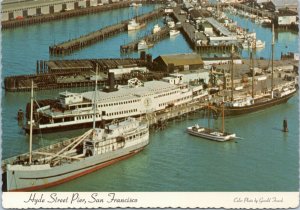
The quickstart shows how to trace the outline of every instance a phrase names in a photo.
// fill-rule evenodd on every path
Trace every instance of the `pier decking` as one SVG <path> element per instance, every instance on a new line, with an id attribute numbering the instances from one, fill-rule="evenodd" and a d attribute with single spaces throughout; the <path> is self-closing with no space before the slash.
<path id="1" fill-rule="evenodd" d="M 49 47 L 49 53 L 55 55 L 60 55 L 69 54 L 76 50 L 78 50 L 82 48 L 90 45 L 116 34 L 126 31 L 129 20 L 128 20 L 121 23 L 109 26 L 106 27 L 90 33 L 74 39 L 55 45 Z M 144 23 L 160 17 L 164 14 L 161 10 L 155 10 L 155 11 L 145 14 L 144 14 L 137 17 L 136 16 L 137 22 Z"/>

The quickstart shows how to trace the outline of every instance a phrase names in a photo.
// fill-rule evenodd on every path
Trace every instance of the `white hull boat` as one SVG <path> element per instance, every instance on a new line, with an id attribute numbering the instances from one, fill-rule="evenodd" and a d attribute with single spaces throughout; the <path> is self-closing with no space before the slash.
<path id="1" fill-rule="evenodd" d="M 170 33 L 170 37 L 175 36 L 176 36 L 181 32 L 178 30 L 170 30 L 169 35 Z"/>

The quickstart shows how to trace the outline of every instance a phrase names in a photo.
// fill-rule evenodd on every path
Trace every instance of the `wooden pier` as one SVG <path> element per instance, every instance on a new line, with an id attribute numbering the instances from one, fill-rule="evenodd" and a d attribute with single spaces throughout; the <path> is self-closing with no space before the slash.
<path id="1" fill-rule="evenodd" d="M 126 53 L 134 51 L 137 51 L 138 49 L 137 47 L 139 42 L 142 40 L 145 40 L 147 44 L 154 44 L 161 40 L 169 35 L 169 28 L 167 27 L 165 27 L 161 29 L 161 30 L 154 34 L 149 34 L 139 39 L 127 44 L 123 45 L 120 46 L 120 49 L 121 53 Z"/>
<path id="2" fill-rule="evenodd" d="M 64 55 L 72 53 L 74 51 L 93 44 L 99 41 L 101 41 L 116 34 L 126 31 L 127 31 L 127 26 L 129 22 L 129 20 L 121 22 L 121 23 L 109 26 L 106 27 L 90 33 L 74 39 L 55 45 L 49 47 L 49 53 L 53 55 Z M 141 15 L 137 17 L 136 18 L 138 23 L 144 23 L 160 17 L 164 14 L 161 10 L 155 10 L 155 11 L 145 14 Z"/>
<path id="3" fill-rule="evenodd" d="M 116 68 L 120 66 L 126 67 L 139 66 L 147 66 L 147 61 L 142 59 L 92 59 L 90 60 L 68 60 L 46 61 L 37 61 L 37 68 L 36 70 L 37 74 L 24 75 L 20 75 L 5 77 L 4 82 L 4 87 L 6 91 L 16 92 L 21 91 L 30 91 L 31 84 L 31 80 L 35 81 L 34 82 L 34 89 L 39 90 L 59 88 L 84 87 L 94 85 L 95 80 L 90 79 L 94 76 L 96 67 L 97 66 L 101 73 L 103 79 L 99 84 L 104 84 L 106 79 L 106 75 L 109 69 Z M 158 79 L 164 75 L 153 75 L 149 74 L 147 75 L 137 75 L 135 76 L 146 77 L 143 79 L 153 79 L 156 77 Z M 117 79 L 117 83 L 121 84 L 127 81 L 130 75 L 126 75 L 121 78 Z"/>
<path id="4" fill-rule="evenodd" d="M 167 108 L 161 111 L 150 113 L 142 117 L 142 121 L 143 120 L 149 123 L 150 127 L 155 128 L 153 129 L 159 130 L 164 129 L 167 123 L 167 121 L 174 120 L 179 120 L 188 118 L 190 114 L 198 112 L 202 110 L 206 109 L 208 104 L 203 100 L 194 100 L 194 101 L 173 107 Z"/>
<path id="5" fill-rule="evenodd" d="M 189 44 L 193 50 L 200 52 L 205 52 L 209 51 L 218 52 L 230 51 L 232 48 L 232 46 L 230 45 L 199 45 L 197 44 L 197 40 L 195 34 L 195 27 L 189 23 L 186 23 L 186 16 L 184 15 L 180 15 L 180 8 L 174 8 L 173 13 L 171 13 L 171 16 L 177 21 L 181 22 L 181 28 L 180 26 L 181 31 L 184 36 L 186 40 Z M 204 35 L 202 39 L 205 41 L 207 41 L 207 39 Z M 234 46 L 235 50 L 236 50 L 239 48 L 236 46 Z"/>

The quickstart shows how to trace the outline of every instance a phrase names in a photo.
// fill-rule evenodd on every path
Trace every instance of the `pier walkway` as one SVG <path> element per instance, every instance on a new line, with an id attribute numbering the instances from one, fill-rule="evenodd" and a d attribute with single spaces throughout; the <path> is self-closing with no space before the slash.
<path id="1" fill-rule="evenodd" d="M 121 53 L 126 53 L 138 50 L 138 44 L 141 40 L 145 40 L 147 44 L 151 45 L 156 43 L 157 42 L 161 40 L 169 35 L 169 28 L 167 27 L 165 27 L 161 29 L 161 30 L 154 34 L 149 34 L 139 39 L 127 44 L 123 45 L 120 46 L 120 49 Z"/>
<path id="2" fill-rule="evenodd" d="M 53 55 L 63 55 L 72 53 L 74 51 L 93 44 L 104 39 L 116 34 L 126 31 L 129 20 L 121 22 L 121 23 L 109 26 L 106 27 L 90 33 L 68 41 L 55 45 L 49 47 L 49 53 Z M 163 15 L 163 12 L 159 9 L 149 13 L 141 15 L 137 17 L 136 18 L 138 23 L 144 23 L 160 17 Z"/>

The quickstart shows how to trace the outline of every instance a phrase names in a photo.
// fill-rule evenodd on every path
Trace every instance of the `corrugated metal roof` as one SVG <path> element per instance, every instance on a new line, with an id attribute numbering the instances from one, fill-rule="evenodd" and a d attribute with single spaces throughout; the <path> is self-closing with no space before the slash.
<path id="1" fill-rule="evenodd" d="M 165 55 L 158 56 L 162 58 L 162 59 L 167 65 L 172 63 L 176 66 L 187 65 L 198 65 L 196 64 L 202 65 L 203 63 L 203 62 L 200 55 L 193 53 L 189 54 L 181 54 Z"/>

